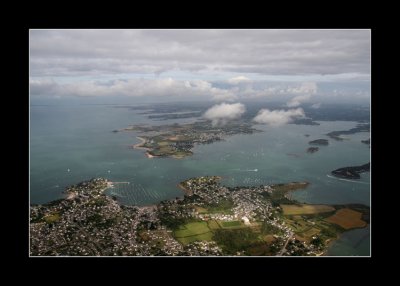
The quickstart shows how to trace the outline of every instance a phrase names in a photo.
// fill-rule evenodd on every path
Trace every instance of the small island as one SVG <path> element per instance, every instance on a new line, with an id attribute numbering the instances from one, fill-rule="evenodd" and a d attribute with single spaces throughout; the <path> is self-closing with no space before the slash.
<path id="1" fill-rule="evenodd" d="M 371 171 L 370 170 L 370 163 L 366 163 L 366 164 L 358 166 L 346 167 L 337 169 L 331 172 L 334 176 L 341 178 L 352 179 L 360 179 L 360 173 L 367 172 Z"/>
<path id="2" fill-rule="evenodd" d="M 318 139 L 316 140 L 310 141 L 309 144 L 312 145 L 317 145 L 324 146 L 329 145 L 329 141 L 326 139 Z"/>
<path id="3" fill-rule="evenodd" d="M 361 142 L 365 144 L 370 145 L 370 138 L 366 140 L 361 140 Z"/>
<path id="4" fill-rule="evenodd" d="M 316 152 L 319 151 L 319 147 L 310 147 L 307 149 L 307 153 L 311 153 L 311 154 Z"/>
<path id="5" fill-rule="evenodd" d="M 114 188 L 113 183 L 101 178 L 94 179 L 66 188 L 67 198 L 40 205 L 32 205 L 30 215 L 30 255 L 37 256 L 204 256 L 319 256 L 324 254 L 332 241 L 338 238 L 340 234 L 351 229 L 367 227 L 369 220 L 369 207 L 364 205 L 333 205 L 301 203 L 293 199 L 291 193 L 297 190 L 307 188 L 309 182 L 293 182 L 285 184 L 228 187 L 220 184 L 221 177 L 215 176 L 189 178 L 178 185 L 186 192 L 183 197 L 159 202 L 151 206 L 129 206 L 120 204 L 114 199 L 103 192 L 108 188 Z"/>

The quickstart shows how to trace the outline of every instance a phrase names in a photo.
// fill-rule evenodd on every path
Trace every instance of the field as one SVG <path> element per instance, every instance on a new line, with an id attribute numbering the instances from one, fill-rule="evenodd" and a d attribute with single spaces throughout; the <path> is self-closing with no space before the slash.
<path id="1" fill-rule="evenodd" d="M 193 223 L 188 223 L 182 226 L 177 230 L 175 232 L 175 237 L 183 237 L 196 235 L 205 233 L 210 231 L 210 229 L 208 227 L 206 222 L 191 222 Z"/>
<path id="2" fill-rule="evenodd" d="M 219 224 L 218 225 L 217 221 L 213 220 L 209 220 L 208 223 L 208 227 L 212 230 L 218 229 L 221 228 Z"/>
<path id="3" fill-rule="evenodd" d="M 242 222 L 238 221 L 223 221 L 219 223 L 221 224 L 223 228 L 235 228 L 244 226 L 244 224 Z"/>
<path id="4" fill-rule="evenodd" d="M 305 215 L 322 213 L 327 212 L 331 212 L 335 210 L 332 206 L 324 205 L 306 205 L 308 204 L 300 205 L 284 205 L 282 204 L 281 206 L 283 210 L 284 215 Z"/>
<path id="5" fill-rule="evenodd" d="M 263 240 L 268 243 L 270 244 L 274 242 L 275 240 L 276 242 L 276 238 L 272 235 L 267 235 L 263 237 Z"/>
<path id="6" fill-rule="evenodd" d="M 206 222 L 192 222 L 186 224 L 182 226 L 177 230 L 174 233 L 175 238 L 183 244 L 188 244 L 195 241 L 207 240 L 211 240 L 212 236 L 212 233 Z"/>
<path id="7" fill-rule="evenodd" d="M 295 190 L 302 189 L 306 188 L 309 184 L 308 182 L 291 182 L 293 183 L 281 184 L 274 185 L 272 186 L 274 190 L 274 191 L 283 192 L 293 191 Z"/>
<path id="8" fill-rule="evenodd" d="M 186 245 L 196 241 L 211 241 L 212 239 L 213 233 L 211 232 L 207 232 L 209 233 L 199 234 L 199 235 L 183 237 L 177 238 L 178 241 L 183 244 Z"/>
<path id="9" fill-rule="evenodd" d="M 50 215 L 48 215 L 43 218 L 46 223 L 50 224 L 56 222 L 60 220 L 60 214 L 58 213 L 54 213 Z"/>
<path id="10" fill-rule="evenodd" d="M 195 210 L 200 214 L 208 213 L 208 210 L 205 208 L 198 206 L 194 206 Z"/>
<path id="11" fill-rule="evenodd" d="M 362 220 L 361 221 L 362 214 L 359 212 L 346 208 L 338 210 L 334 215 L 333 215 L 327 218 L 326 221 L 336 224 L 344 228 L 345 229 L 349 229 L 353 228 L 364 227 L 366 226 L 366 222 Z"/>
<path id="12" fill-rule="evenodd" d="M 315 228 L 311 228 L 307 230 L 308 231 L 303 232 L 303 236 L 306 237 L 311 237 L 319 233 L 320 231 L 319 229 Z"/>
<path id="13" fill-rule="evenodd" d="M 217 204 L 219 205 L 211 205 L 207 206 L 208 212 L 209 213 L 217 213 L 228 214 L 232 214 L 233 201 L 231 200 L 222 200 Z"/>

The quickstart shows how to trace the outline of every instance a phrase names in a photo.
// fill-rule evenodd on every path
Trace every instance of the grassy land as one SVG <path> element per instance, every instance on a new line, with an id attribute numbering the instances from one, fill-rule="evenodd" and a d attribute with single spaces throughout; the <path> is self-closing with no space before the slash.
<path id="1" fill-rule="evenodd" d="M 273 235 L 272 235 L 265 235 L 263 238 L 264 241 L 268 243 L 272 243 L 277 240 L 276 239 Z"/>
<path id="2" fill-rule="evenodd" d="M 208 241 L 212 239 L 212 233 L 206 222 L 200 221 L 202 222 L 192 222 L 181 226 L 178 230 L 174 231 L 174 237 L 180 242 L 185 245 L 192 242 L 197 241 L 206 240 Z"/>
<path id="3" fill-rule="evenodd" d="M 205 208 L 198 206 L 196 206 L 194 207 L 196 211 L 200 214 L 208 213 L 208 210 Z"/>
<path id="4" fill-rule="evenodd" d="M 239 221 L 223 221 L 219 223 L 221 224 L 223 228 L 234 228 L 241 227 L 245 226 L 244 223 L 243 223 Z"/>
<path id="5" fill-rule="evenodd" d="M 213 239 L 224 249 L 227 254 L 234 255 L 240 251 L 244 251 L 253 255 L 257 255 L 254 253 L 258 253 L 266 251 L 265 246 L 265 241 L 259 239 L 259 235 L 255 232 L 249 228 L 243 228 L 239 229 L 217 229 L 214 233 Z M 260 247 L 262 248 L 260 251 Z"/>
<path id="6" fill-rule="evenodd" d="M 179 229 L 175 231 L 175 237 L 182 237 L 195 235 L 205 233 L 210 231 L 210 230 L 207 225 L 207 222 L 206 222 L 200 221 L 202 222 L 193 222 L 182 225 Z"/>
<path id="7" fill-rule="evenodd" d="M 191 151 L 174 151 L 174 154 L 171 156 L 174 158 L 179 159 L 189 156 L 193 154 Z"/>
<path id="8" fill-rule="evenodd" d="M 218 222 L 214 220 L 210 220 L 206 223 L 208 223 L 208 227 L 212 230 L 219 229 L 222 227 L 218 224 Z"/>
<path id="9" fill-rule="evenodd" d="M 298 189 L 302 189 L 306 188 L 309 184 L 308 182 L 291 182 L 293 183 L 281 184 L 277 184 L 272 186 L 272 187 L 274 191 L 283 192 L 293 191 Z"/>
<path id="10" fill-rule="evenodd" d="M 56 222 L 60 220 L 60 214 L 58 213 L 54 213 L 49 215 L 48 215 L 43 218 L 44 221 L 49 224 Z"/>
<path id="11" fill-rule="evenodd" d="M 193 236 L 181 237 L 177 238 L 178 241 L 183 244 L 186 245 L 196 241 L 211 241 L 212 239 L 213 234 L 210 230 L 210 232 Z"/>
<path id="12" fill-rule="evenodd" d="M 305 215 L 321 213 L 327 212 L 331 212 L 335 210 L 335 208 L 331 206 L 325 205 L 310 205 L 306 204 L 298 205 L 285 205 L 283 204 L 279 206 L 281 206 L 283 210 L 284 215 Z"/>
<path id="13" fill-rule="evenodd" d="M 313 217 L 295 216 L 284 217 L 285 224 L 291 228 L 294 232 L 296 234 L 296 238 L 303 241 L 310 242 L 314 236 L 318 235 L 324 241 L 328 239 L 336 238 L 338 233 L 344 232 L 344 229 L 337 225 L 330 222 L 326 221 L 326 217 L 322 214 L 317 214 Z"/>
<path id="14" fill-rule="evenodd" d="M 357 228 L 361 227 L 365 227 L 367 223 L 361 219 L 362 215 L 362 213 L 346 208 L 338 210 L 334 215 L 333 215 L 324 220 L 338 225 L 345 229 Z"/>
<path id="15" fill-rule="evenodd" d="M 207 206 L 208 212 L 209 213 L 217 213 L 228 214 L 232 214 L 233 201 L 231 200 L 222 200 L 216 205 L 211 205 Z"/>

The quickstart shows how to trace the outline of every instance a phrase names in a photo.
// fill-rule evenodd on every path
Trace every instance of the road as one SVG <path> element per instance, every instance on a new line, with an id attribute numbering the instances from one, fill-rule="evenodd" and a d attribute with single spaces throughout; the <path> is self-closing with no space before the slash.
<path id="1" fill-rule="evenodd" d="M 293 232 L 288 238 L 286 242 L 281 250 L 277 255 L 278 256 L 282 256 L 282 255 L 286 250 L 287 245 L 290 240 L 291 240 L 293 236 Z"/>

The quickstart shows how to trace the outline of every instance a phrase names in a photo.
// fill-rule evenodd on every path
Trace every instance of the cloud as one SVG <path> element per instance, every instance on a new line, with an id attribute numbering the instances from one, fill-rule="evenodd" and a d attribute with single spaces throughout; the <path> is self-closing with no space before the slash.
<path id="1" fill-rule="evenodd" d="M 317 84 L 314 82 L 303 82 L 300 86 L 294 87 L 290 87 L 287 89 L 287 93 L 294 94 L 315 94 L 317 91 Z"/>
<path id="2" fill-rule="evenodd" d="M 303 109 L 299 108 L 295 109 L 290 109 L 286 111 L 284 110 L 274 110 L 272 111 L 268 109 L 261 109 L 253 120 L 258 123 L 266 124 L 274 126 L 277 126 L 284 125 L 293 121 L 294 119 L 299 118 L 304 118 L 305 116 Z"/>
<path id="3" fill-rule="evenodd" d="M 229 90 L 217 90 L 219 91 L 214 91 L 214 93 L 212 95 L 212 100 L 221 102 L 226 101 L 230 102 L 234 101 L 238 99 L 238 96 L 233 93 L 233 91 Z"/>
<path id="4" fill-rule="evenodd" d="M 367 30 L 251 30 L 129 30 L 79 30 L 30 30 L 29 46 L 30 50 L 30 75 L 38 77 L 42 76 L 95 76 L 101 74 L 121 74 L 125 73 L 154 74 L 177 70 L 191 72 L 231 72 L 239 74 L 248 73 L 267 75 L 352 75 L 362 76 L 370 74 L 370 54 L 371 32 Z"/>
<path id="5" fill-rule="evenodd" d="M 299 106 L 303 103 L 310 100 L 311 99 L 311 95 L 309 94 L 307 95 L 305 95 L 297 96 L 291 99 L 287 104 L 288 107 L 295 107 Z"/>
<path id="6" fill-rule="evenodd" d="M 229 121 L 240 118 L 245 111 L 246 109 L 244 105 L 240 103 L 229 104 L 227 103 L 220 103 L 222 104 L 215 105 L 207 110 L 204 114 L 203 117 L 206 119 L 211 120 L 213 125 L 224 125 Z"/>
<path id="7" fill-rule="evenodd" d="M 301 105 L 301 104 L 310 100 L 312 95 L 316 94 L 317 90 L 317 84 L 314 82 L 305 82 L 300 85 L 301 86 L 295 87 L 290 87 L 287 89 L 287 93 L 290 94 L 302 94 L 295 97 L 290 100 L 287 104 L 288 107 L 297 107 Z"/>
<path id="8" fill-rule="evenodd" d="M 243 82 L 248 82 L 252 81 L 248 78 L 244 76 L 239 76 L 235 77 L 228 79 L 228 83 L 235 85 Z"/>
<path id="9" fill-rule="evenodd" d="M 319 109 L 321 105 L 321 103 L 316 103 L 312 105 L 311 104 L 311 108 L 315 109 Z"/>
<path id="10" fill-rule="evenodd" d="M 85 81 L 61 84 L 49 79 L 35 80 L 30 80 L 30 91 L 32 95 L 51 96 L 61 96 L 59 97 L 72 96 L 84 97 L 93 96 L 127 96 L 150 97 L 170 96 L 211 98 L 216 100 L 220 99 L 231 100 L 236 98 L 235 94 L 231 91 L 213 87 L 211 83 L 201 80 L 180 81 L 169 78 L 162 78 L 160 79 L 137 79 L 102 81 Z"/>
<path id="11" fill-rule="evenodd" d="M 337 96 L 346 101 L 352 98 L 368 99 L 370 95 L 370 56 L 371 30 L 227 30 L 188 30 L 116 30 L 57 30 L 31 29 L 29 33 L 29 59 L 31 86 L 31 94 L 45 94 L 62 97 L 71 96 L 121 95 L 130 96 L 190 96 L 224 102 L 271 97 L 288 103 L 290 107 L 299 106 L 317 92 L 318 81 L 318 95 Z M 361 88 L 359 95 L 354 88 L 347 88 L 347 84 L 358 83 Z M 323 89 L 323 83 L 332 84 L 327 88 Z M 333 89 L 341 90 L 333 94 Z M 108 85 L 104 84 L 106 80 L 110 81 Z"/>

